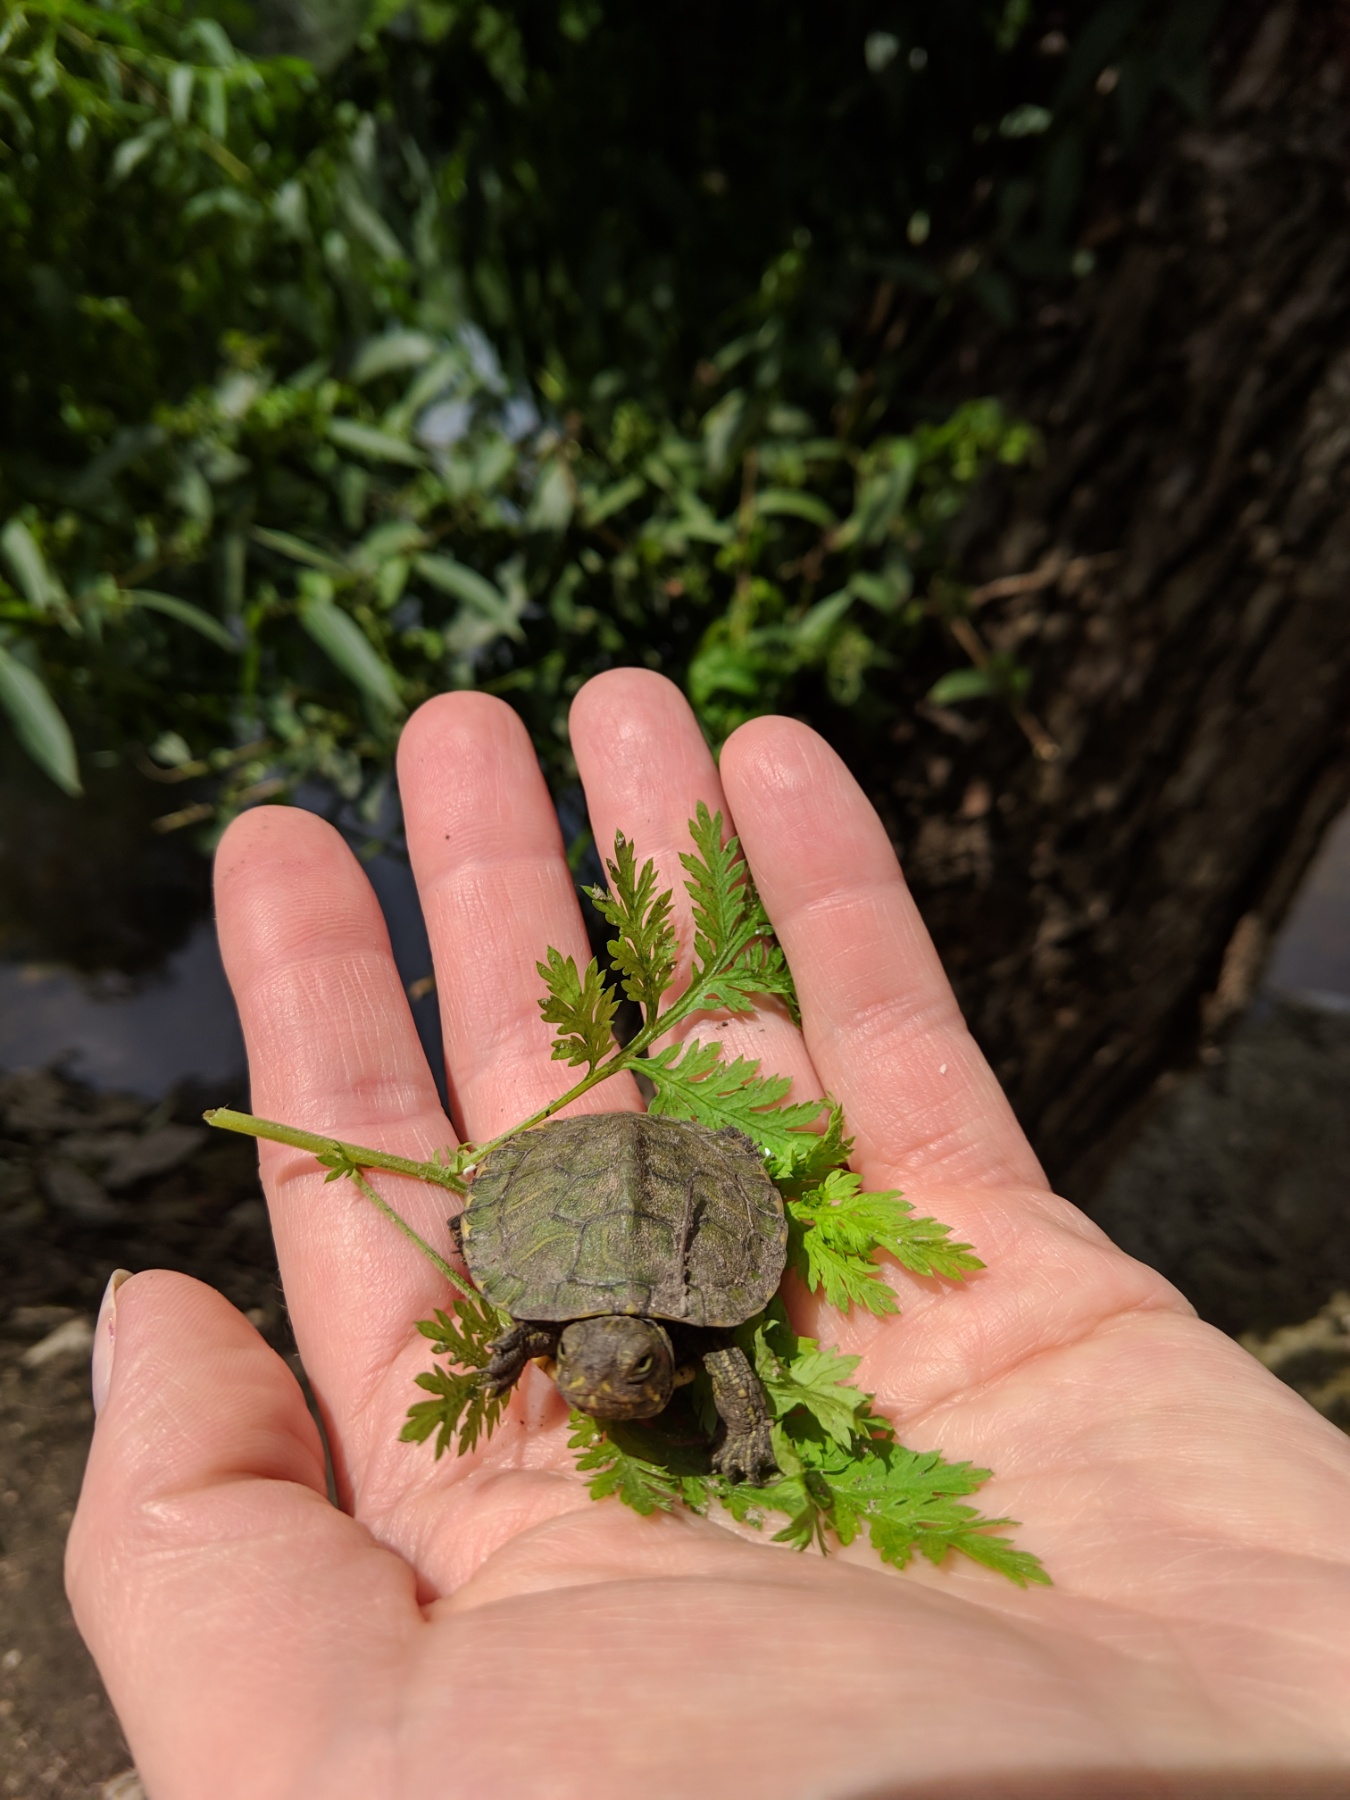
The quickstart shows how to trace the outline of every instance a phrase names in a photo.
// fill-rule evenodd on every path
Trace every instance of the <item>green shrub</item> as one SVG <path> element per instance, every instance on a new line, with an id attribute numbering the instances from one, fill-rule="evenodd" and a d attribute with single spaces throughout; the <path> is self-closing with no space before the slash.
<path id="1" fill-rule="evenodd" d="M 882 704 L 887 675 L 963 605 L 946 563 L 948 527 L 990 463 L 1024 461 L 1033 438 L 986 400 L 934 418 L 905 400 L 944 320 L 966 296 L 1006 317 L 1025 277 L 1071 278 L 1075 186 L 1106 104 L 1092 78 L 1113 57 L 1132 96 L 1189 80 L 1204 36 L 1177 37 L 1175 10 L 1121 2 L 1090 10 L 1065 59 L 1036 53 L 1039 5 L 748 6 L 735 25 L 704 4 L 641 10 L 596 0 L 442 4 L 378 14 L 323 79 L 301 60 L 248 55 L 215 19 L 144 0 L 24 0 L 0 27 L 0 293 L 12 326 L 0 347 L 0 375 L 13 402 L 0 447 L 0 707 L 53 780 L 78 789 L 76 746 L 107 758 L 141 743 L 163 764 L 217 775 L 223 813 L 315 774 L 376 806 L 401 716 L 428 693 L 470 684 L 503 694 L 522 710 L 547 761 L 565 773 L 565 702 L 597 668 L 644 661 L 682 679 L 714 740 L 745 717 L 822 691 L 843 704 Z M 949 696 L 1021 692 L 1024 677 L 962 669 Z"/>

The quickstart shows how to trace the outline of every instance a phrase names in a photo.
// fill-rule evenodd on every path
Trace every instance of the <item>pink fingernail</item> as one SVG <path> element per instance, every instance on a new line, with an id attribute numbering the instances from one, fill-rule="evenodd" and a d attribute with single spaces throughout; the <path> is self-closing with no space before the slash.
<path id="1" fill-rule="evenodd" d="M 107 1397 L 113 1363 L 116 1315 L 116 1296 L 119 1289 L 131 1277 L 131 1271 L 117 1268 L 110 1277 L 102 1299 L 96 1324 L 91 1359 L 91 1385 L 95 1414 L 99 1412 Z"/>

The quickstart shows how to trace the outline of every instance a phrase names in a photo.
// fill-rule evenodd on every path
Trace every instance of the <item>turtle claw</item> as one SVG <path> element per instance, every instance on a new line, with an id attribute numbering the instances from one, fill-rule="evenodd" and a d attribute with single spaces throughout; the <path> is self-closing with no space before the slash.
<path id="1" fill-rule="evenodd" d="M 479 1383 L 484 1394 L 490 1399 L 500 1398 L 512 1389 L 529 1361 L 541 1354 L 550 1353 L 556 1346 L 558 1331 L 556 1327 L 519 1322 L 501 1337 L 488 1343 L 490 1359 L 479 1373 Z"/>
<path id="2" fill-rule="evenodd" d="M 772 1447 L 770 1427 L 766 1421 L 736 1432 L 729 1432 L 711 1459 L 715 1471 L 732 1481 L 742 1481 L 754 1486 L 763 1486 L 779 1474 Z"/>
<path id="3" fill-rule="evenodd" d="M 494 1371 L 490 1365 L 478 1372 L 478 1384 L 484 1397 L 490 1400 L 495 1400 L 510 1392 L 514 1386 L 520 1371 L 516 1369 Z"/>

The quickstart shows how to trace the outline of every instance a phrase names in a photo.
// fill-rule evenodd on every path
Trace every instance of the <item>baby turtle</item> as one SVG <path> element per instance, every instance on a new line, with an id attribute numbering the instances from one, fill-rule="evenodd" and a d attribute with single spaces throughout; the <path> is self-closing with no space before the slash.
<path id="1" fill-rule="evenodd" d="M 765 1394 L 747 1358 L 731 1340 L 731 1330 L 764 1308 L 777 1290 L 785 1266 L 787 1226 L 783 1202 L 753 1141 L 734 1128 L 716 1130 L 656 1115 L 624 1112 L 561 1119 L 523 1132 L 486 1155 L 474 1175 L 466 1210 L 450 1223 L 478 1290 L 515 1321 L 493 1344 L 482 1382 L 493 1397 L 509 1391 L 531 1359 L 540 1358 L 571 1406 L 597 1419 L 616 1421 L 652 1418 L 666 1407 L 674 1387 L 702 1361 L 724 1429 L 712 1459 L 719 1473 L 761 1485 L 776 1473 Z"/>

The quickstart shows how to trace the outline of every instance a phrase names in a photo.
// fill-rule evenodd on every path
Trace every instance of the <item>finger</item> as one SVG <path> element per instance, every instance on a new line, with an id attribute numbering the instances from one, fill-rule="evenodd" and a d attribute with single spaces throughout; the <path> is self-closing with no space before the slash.
<path id="1" fill-rule="evenodd" d="M 424 704 L 405 729 L 399 752 L 399 774 L 409 846 L 435 962 L 452 1109 L 468 1138 L 480 1142 L 512 1127 L 575 1083 L 578 1073 L 551 1058 L 552 1030 L 541 1017 L 542 983 L 535 966 L 552 946 L 584 968 L 591 955 L 563 849 L 557 819 L 527 733 L 516 714 L 502 702 L 484 695 L 458 692 Z M 606 1083 L 580 1103 L 585 1111 L 615 1110 L 639 1105 L 635 1085 L 626 1076 Z"/>
<path id="2" fill-rule="evenodd" d="M 682 948 L 672 995 L 687 986 L 693 943 L 692 909 L 680 856 L 691 849 L 689 825 L 699 802 L 723 816 L 726 836 L 735 830 L 718 772 L 688 702 L 671 682 L 650 671 L 624 669 L 598 676 L 581 689 L 571 709 L 569 732 L 600 854 L 610 857 L 617 830 L 634 842 L 639 866 L 649 858 L 656 864 L 660 887 L 673 890 L 672 920 Z M 818 1097 L 822 1089 L 799 1033 L 778 1001 L 768 1001 L 746 1016 L 696 1014 L 676 1029 L 677 1038 L 717 1039 L 730 1054 L 758 1061 L 764 1074 L 787 1075 L 792 1081 L 794 1100 Z"/>
<path id="3" fill-rule="evenodd" d="M 186 1277 L 157 1271 L 133 1277 L 116 1295 L 115 1356 L 68 1545 L 67 1586 L 79 1626 L 96 1659 L 149 1792 L 173 1800 L 320 1791 L 318 1779 L 356 1718 L 377 1704 L 381 1667 L 421 1623 L 414 1580 L 407 1566 L 326 1501 L 322 1449 L 299 1388 L 285 1365 L 220 1294 Z"/>
<path id="4" fill-rule="evenodd" d="M 992 1071 L 972 1039 L 879 819 L 838 756 L 811 730 L 785 718 L 764 718 L 741 727 L 724 746 L 720 770 L 757 883 L 793 970 L 802 1003 L 805 1041 L 825 1087 L 840 1099 L 860 1153 L 912 1180 L 1025 1186 L 1044 1182 L 1038 1165 Z"/>
<path id="5" fill-rule="evenodd" d="M 841 1102 L 867 1184 L 902 1189 L 913 1203 L 950 1224 L 957 1241 L 970 1241 L 988 1268 L 962 1287 L 886 1271 L 903 1302 L 899 1320 L 850 1317 L 836 1334 L 847 1348 L 865 1352 L 865 1381 L 893 1416 L 902 1418 L 974 1388 L 1053 1345 L 1078 1342 L 1116 1313 L 1184 1304 L 1162 1279 L 1122 1254 L 1077 1210 L 1046 1192 L 1043 1175 L 990 1068 L 971 1038 L 878 817 L 838 757 L 814 732 L 791 720 L 767 717 L 740 728 L 724 748 L 720 769 L 758 885 L 797 980 L 807 1047 L 825 1085 Z"/>
<path id="6" fill-rule="evenodd" d="M 222 841 L 216 864 L 217 910 L 222 951 L 248 1047 L 254 1111 L 287 1124 L 423 1159 L 452 1137 L 413 1024 L 377 900 L 351 852 L 333 828 L 298 808 L 261 808 L 236 820 Z M 259 1150 L 288 1305 L 308 1374 L 338 1427 L 338 1440 L 352 1455 L 351 1427 L 372 1387 L 407 1340 L 411 1323 L 445 1300 L 444 1281 L 349 1182 L 330 1182 L 310 1154 L 263 1141 Z M 420 1232 L 442 1244 L 448 1196 L 438 1187 L 381 1175 L 376 1185 Z"/>

